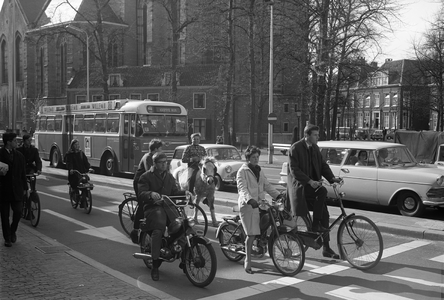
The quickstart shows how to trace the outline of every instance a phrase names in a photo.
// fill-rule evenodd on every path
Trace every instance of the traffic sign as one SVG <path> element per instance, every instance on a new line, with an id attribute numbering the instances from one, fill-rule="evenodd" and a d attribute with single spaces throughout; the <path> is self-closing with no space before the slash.
<path id="1" fill-rule="evenodd" d="M 277 121 L 277 115 L 273 113 L 270 113 L 268 116 L 268 123 L 274 125 Z"/>

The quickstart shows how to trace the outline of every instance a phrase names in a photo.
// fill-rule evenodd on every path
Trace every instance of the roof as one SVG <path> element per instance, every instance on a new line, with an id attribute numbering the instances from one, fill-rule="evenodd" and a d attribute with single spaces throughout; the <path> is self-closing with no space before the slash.
<path id="1" fill-rule="evenodd" d="M 123 67 L 111 68 L 107 69 L 109 74 L 120 74 L 124 87 L 153 87 L 168 86 L 172 85 L 166 80 L 168 84 L 163 84 L 167 75 L 171 71 L 170 67 L 132 66 L 125 66 Z M 215 81 L 217 80 L 219 72 L 218 66 L 214 65 L 187 65 L 178 67 L 179 79 L 178 86 L 212 86 L 216 85 Z M 82 69 L 76 73 L 68 88 L 82 88 L 86 87 L 86 70 Z M 90 72 L 90 87 L 102 88 L 101 69 L 97 68 Z"/>
<path id="2" fill-rule="evenodd" d="M 375 72 L 388 72 L 389 76 L 389 84 L 419 84 L 423 81 L 420 79 L 424 77 L 420 71 L 419 66 L 419 62 L 416 60 L 403 59 L 401 60 L 391 61 L 387 61 Z"/>
<path id="3" fill-rule="evenodd" d="M 318 147 L 328 147 L 343 148 L 347 149 L 351 148 L 360 149 L 375 149 L 375 150 L 383 148 L 392 147 L 405 147 L 404 145 L 400 144 L 385 142 L 362 141 L 322 141 L 318 142 Z"/>
<path id="4" fill-rule="evenodd" d="M 36 22 L 36 21 L 45 5 L 47 5 L 48 0 L 17 0 L 19 3 L 24 14 L 29 22 L 32 23 Z"/>

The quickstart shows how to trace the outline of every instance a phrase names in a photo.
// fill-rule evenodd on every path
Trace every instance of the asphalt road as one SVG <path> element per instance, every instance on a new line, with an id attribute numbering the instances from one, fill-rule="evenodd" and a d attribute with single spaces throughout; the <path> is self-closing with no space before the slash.
<path id="1" fill-rule="evenodd" d="M 38 231 L 76 251 L 86 258 L 90 264 L 95 264 L 108 267 L 108 272 L 122 273 L 150 286 L 162 299 L 335 299 L 444 299 L 443 269 L 444 261 L 443 249 L 444 243 L 440 241 L 419 240 L 383 233 L 385 250 L 383 260 L 372 270 L 365 272 L 354 269 L 346 262 L 326 260 L 322 257 L 320 251 L 309 250 L 303 271 L 294 277 L 283 277 L 277 271 L 269 258 L 253 261 L 254 275 L 249 275 L 243 271 L 242 262 L 236 263 L 230 262 L 224 257 L 214 236 L 215 228 L 210 228 L 207 235 L 212 241 L 217 254 L 218 266 L 216 277 L 212 284 L 203 289 L 193 287 L 178 267 L 178 262 L 162 264 L 159 282 L 151 281 L 150 273 L 141 260 L 134 259 L 131 255 L 139 250 L 123 233 L 117 215 L 117 206 L 123 199 L 122 193 L 129 190 L 107 184 L 96 183 L 93 192 L 93 210 L 89 216 L 81 210 L 72 208 L 68 200 L 66 179 L 50 175 L 41 175 L 37 181 L 43 210 Z M 221 206 L 216 208 L 219 219 L 222 215 L 236 214 L 230 207 Z M 219 195 L 236 199 L 237 193 L 226 192 Z M 336 232 L 332 232 L 332 244 L 335 249 Z M 30 226 L 28 221 L 23 221 L 20 226 Z"/>

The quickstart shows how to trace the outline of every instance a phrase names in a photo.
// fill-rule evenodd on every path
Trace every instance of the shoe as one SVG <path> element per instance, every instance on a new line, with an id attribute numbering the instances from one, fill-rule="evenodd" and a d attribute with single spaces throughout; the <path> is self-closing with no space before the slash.
<path id="1" fill-rule="evenodd" d="M 322 253 L 324 257 L 336 259 L 340 259 L 339 255 L 334 252 L 331 248 L 324 248 Z"/>
<path id="2" fill-rule="evenodd" d="M 7 247 L 12 247 L 12 245 L 11 241 L 7 240 L 8 241 L 5 241 L 4 245 Z"/>
<path id="3" fill-rule="evenodd" d="M 11 242 L 14 243 L 16 242 L 17 238 L 16 233 L 12 233 L 11 236 Z"/>
<path id="4" fill-rule="evenodd" d="M 322 226 L 323 225 L 317 224 L 319 225 L 313 225 L 312 228 L 312 232 L 318 232 L 322 233 L 329 232 L 329 229 Z"/>
<path id="5" fill-rule="evenodd" d="M 253 274 L 253 272 L 250 265 L 245 262 L 244 263 L 244 268 L 245 272 L 249 274 Z"/>
<path id="6" fill-rule="evenodd" d="M 159 269 L 155 267 L 153 267 L 151 272 L 151 276 L 153 281 L 158 281 L 159 279 Z"/>
<path id="7" fill-rule="evenodd" d="M 133 229 L 130 234 L 131 239 L 134 244 L 138 244 L 139 237 L 138 234 L 138 229 Z"/>

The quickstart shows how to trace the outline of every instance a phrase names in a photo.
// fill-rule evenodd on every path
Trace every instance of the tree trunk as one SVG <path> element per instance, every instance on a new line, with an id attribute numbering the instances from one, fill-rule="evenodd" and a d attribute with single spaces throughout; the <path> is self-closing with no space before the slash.
<path id="1" fill-rule="evenodd" d="M 103 32 L 102 15 L 102 7 L 101 7 L 99 2 L 96 0 L 95 2 L 97 10 L 97 25 L 96 29 L 97 33 L 99 51 L 99 55 L 101 59 L 102 75 L 102 85 L 103 89 L 104 99 L 108 100 L 109 98 L 108 79 L 108 68 L 106 52 L 104 42 Z M 90 101 L 90 99 L 87 100 Z"/>
<path id="2" fill-rule="evenodd" d="M 178 1 L 173 0 L 169 0 L 169 4 L 171 11 L 172 38 L 171 61 L 171 102 L 177 102 L 177 70 L 179 51 L 179 26 L 178 7 L 177 9 Z"/>
<path id="3" fill-rule="evenodd" d="M 249 136 L 249 144 L 254 143 L 254 139 L 256 128 L 255 129 L 256 113 L 257 108 L 256 103 L 256 94 L 255 90 L 256 86 L 255 79 L 255 64 L 254 41 L 254 8 L 255 0 L 250 0 L 249 11 L 249 29 L 248 33 L 249 39 L 249 49 L 250 71 L 250 109 L 251 113 L 250 113 Z"/>
<path id="4" fill-rule="evenodd" d="M 229 0 L 228 23 L 228 30 L 229 58 L 229 64 L 225 79 L 226 83 L 226 94 L 224 98 L 225 104 L 223 115 L 223 136 L 225 144 L 234 144 L 235 141 L 229 141 L 230 134 L 229 133 L 229 121 L 230 103 L 234 101 L 233 92 L 233 81 L 235 65 L 234 35 L 234 29 L 233 10 L 234 0 Z M 233 118 L 233 127 L 235 121 Z M 233 104 L 233 110 L 234 108 L 234 102 Z"/>

